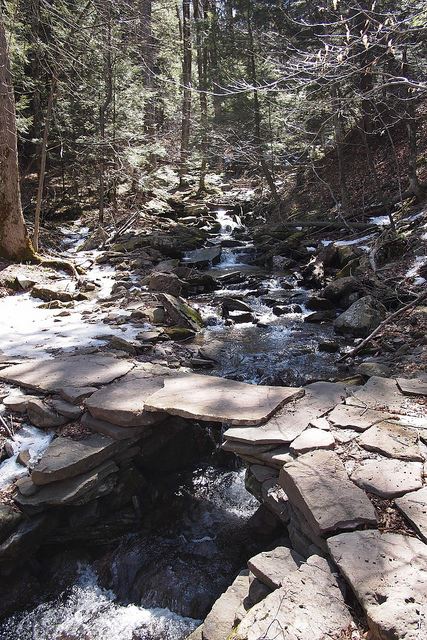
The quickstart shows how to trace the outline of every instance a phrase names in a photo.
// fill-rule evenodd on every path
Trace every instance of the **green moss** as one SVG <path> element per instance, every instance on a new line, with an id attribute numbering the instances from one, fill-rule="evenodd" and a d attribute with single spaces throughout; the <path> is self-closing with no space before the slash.
<path id="1" fill-rule="evenodd" d="M 164 332 L 171 340 L 178 341 L 187 339 L 195 336 L 195 332 L 188 328 L 179 326 L 174 326 L 170 327 L 165 327 Z"/>

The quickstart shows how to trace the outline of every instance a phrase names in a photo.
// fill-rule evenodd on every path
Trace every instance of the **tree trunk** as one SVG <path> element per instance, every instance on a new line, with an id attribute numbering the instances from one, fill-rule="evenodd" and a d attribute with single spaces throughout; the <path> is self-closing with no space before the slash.
<path id="1" fill-rule="evenodd" d="M 104 58 L 104 99 L 99 108 L 99 122 L 100 140 L 99 151 L 100 155 L 99 162 L 99 222 L 103 225 L 104 219 L 105 195 L 105 170 L 107 150 L 106 143 L 106 119 L 107 111 L 113 99 L 113 72 L 112 49 L 111 5 L 108 3 L 105 13 L 105 17 L 106 23 L 105 27 Z"/>
<path id="2" fill-rule="evenodd" d="M 338 176 L 340 189 L 341 203 L 341 208 L 343 215 L 350 213 L 350 199 L 347 185 L 343 150 L 344 146 L 344 138 L 345 138 L 341 112 L 341 99 L 339 91 L 337 87 L 334 84 L 331 89 L 333 116 L 335 139 L 338 167 Z"/>
<path id="3" fill-rule="evenodd" d="M 0 9 L 0 257 L 16 261 L 33 260 L 35 254 L 27 233 L 22 212 L 19 178 L 15 105 L 7 43 L 1 8 Z"/>
<path id="4" fill-rule="evenodd" d="M 414 98 L 408 88 L 405 97 L 405 121 L 408 139 L 409 152 L 408 157 L 408 177 L 410 189 L 416 197 L 418 201 L 422 201 L 424 195 L 423 190 L 418 177 L 417 168 L 418 145 L 417 144 L 417 122 L 415 104 Z M 402 70 L 404 75 L 409 79 L 410 77 L 410 70 L 407 55 L 406 46 L 403 53 Z"/>
<path id="5" fill-rule="evenodd" d="M 262 145 L 261 124 L 262 124 L 261 113 L 259 98 L 259 93 L 257 89 L 257 74 L 253 33 L 250 6 L 249 4 L 247 15 L 247 19 L 249 52 L 249 69 L 253 91 L 254 119 L 254 134 L 255 148 L 258 160 L 275 203 L 280 211 L 282 204 L 281 199 L 277 191 L 274 180 L 265 157 Z"/>
<path id="6" fill-rule="evenodd" d="M 50 91 L 48 100 L 44 130 L 40 153 L 40 161 L 39 176 L 37 196 L 34 223 L 33 244 L 35 251 L 39 251 L 39 240 L 40 230 L 41 210 L 42 206 L 44 185 L 46 169 L 47 153 L 48 142 L 50 123 L 53 107 L 57 83 L 56 78 L 52 78 Z"/>
<path id="7" fill-rule="evenodd" d="M 183 0 L 183 19 L 182 21 L 183 45 L 182 79 L 183 85 L 182 116 L 181 139 L 180 172 L 180 187 L 183 188 L 186 186 L 185 176 L 188 166 L 191 119 L 191 101 L 192 97 L 191 92 L 192 54 L 191 31 L 191 13 L 190 0 Z"/>
<path id="8" fill-rule="evenodd" d="M 202 5 L 202 0 L 194 0 L 194 14 L 196 29 L 196 38 L 197 60 L 200 107 L 201 148 L 202 158 L 199 183 L 199 194 L 202 194 L 206 189 L 205 180 L 207 169 L 208 133 L 208 112 L 207 89 L 207 66 L 208 56 L 206 44 L 205 24 L 206 18 L 206 7 Z"/>

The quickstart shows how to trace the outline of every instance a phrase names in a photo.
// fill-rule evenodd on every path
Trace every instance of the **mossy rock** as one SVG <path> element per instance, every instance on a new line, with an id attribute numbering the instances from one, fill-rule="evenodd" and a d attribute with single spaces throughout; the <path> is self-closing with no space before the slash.
<path id="1" fill-rule="evenodd" d="M 164 332 L 171 340 L 176 341 L 180 341 L 192 338 L 197 334 L 192 330 L 186 327 L 178 326 L 173 326 L 171 327 L 165 327 Z"/>

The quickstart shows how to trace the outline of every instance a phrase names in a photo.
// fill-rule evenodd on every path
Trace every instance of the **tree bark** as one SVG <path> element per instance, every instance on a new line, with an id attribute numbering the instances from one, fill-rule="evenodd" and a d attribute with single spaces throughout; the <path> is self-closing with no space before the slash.
<path id="1" fill-rule="evenodd" d="M 191 90 L 192 58 L 191 27 L 191 9 L 190 0 L 183 0 L 182 6 L 183 10 L 182 30 L 183 34 L 183 45 L 182 78 L 183 88 L 182 111 L 181 142 L 180 167 L 180 188 L 186 187 L 185 180 L 185 176 L 187 169 L 189 154 L 190 131 L 191 125 L 191 103 L 192 99 Z"/>
<path id="2" fill-rule="evenodd" d="M 1 8 L 0 9 L 0 257 L 16 261 L 32 260 L 35 256 L 34 250 L 29 239 L 23 217 L 20 192 L 17 145 L 15 102 L 11 76 L 7 42 Z"/>
<path id="3" fill-rule="evenodd" d="M 247 20 L 249 52 L 249 68 L 253 90 L 254 120 L 254 134 L 255 148 L 259 163 L 275 203 L 280 211 L 282 203 L 281 199 L 277 191 L 274 180 L 265 157 L 262 145 L 261 124 L 262 124 L 261 113 L 259 98 L 259 93 L 257 89 L 257 74 L 254 43 L 250 5 L 249 3 L 247 14 Z"/>
<path id="4" fill-rule="evenodd" d="M 208 162 L 207 160 L 208 142 L 208 111 L 207 88 L 207 66 L 208 56 L 206 44 L 205 24 L 207 11 L 201 0 L 194 0 L 194 14 L 196 30 L 196 38 L 197 60 L 200 109 L 201 147 L 202 158 L 199 183 L 199 195 L 206 191 L 205 180 Z"/>

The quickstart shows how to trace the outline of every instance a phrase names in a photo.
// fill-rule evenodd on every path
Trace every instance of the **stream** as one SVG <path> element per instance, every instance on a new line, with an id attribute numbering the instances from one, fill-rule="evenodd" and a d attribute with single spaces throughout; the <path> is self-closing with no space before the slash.
<path id="1" fill-rule="evenodd" d="M 251 518 L 259 504 L 244 488 L 244 470 L 218 466 L 207 461 L 194 469 L 174 476 L 165 504 L 165 518 L 154 527 L 124 536 L 108 548 L 88 556 L 69 545 L 58 561 L 55 549 L 45 559 L 46 585 L 38 601 L 25 611 L 14 614 L 0 624 L 0 640 L 177 640 L 181 640 L 197 627 L 216 599 L 230 584 L 249 556 L 258 550 L 252 537 Z M 196 340 L 196 346 L 216 345 L 220 355 L 209 373 L 253 383 L 295 385 L 332 375 L 333 355 L 317 351 L 318 340 L 331 338 L 331 328 L 305 324 L 307 291 L 298 287 L 293 275 L 278 271 L 271 274 L 253 264 L 255 251 L 248 232 L 238 217 L 220 208 L 215 214 L 222 228 L 214 242 L 224 245 L 219 263 L 208 268 L 211 275 L 222 276 L 239 271 L 241 282 L 225 285 L 214 293 L 192 296 L 191 303 L 198 307 L 207 325 Z M 90 265 L 87 277 L 97 283 L 96 295 L 89 300 L 77 303 L 58 323 L 58 311 L 39 308 L 39 302 L 25 292 L 6 299 L 7 311 L 0 321 L 0 349 L 9 356 L 28 356 L 51 357 L 55 352 L 105 344 L 105 336 L 113 333 L 131 339 L 141 329 L 125 322 L 117 328 L 102 323 L 95 309 L 99 301 L 108 298 L 115 280 L 113 266 Z M 251 306 L 252 321 L 233 324 L 221 316 L 221 300 L 235 296 Z M 88 229 L 76 225 L 63 236 L 68 252 L 82 264 L 93 260 L 96 252 L 78 252 L 78 246 Z M 35 433 L 28 424 L 20 437 L 34 440 L 34 455 L 40 454 L 50 441 L 50 434 Z M 18 439 L 13 444 L 16 458 L 0 466 L 0 472 L 9 482 L 17 470 L 16 455 L 21 447 Z M 272 311 L 275 299 L 300 306 L 278 317 Z"/>

